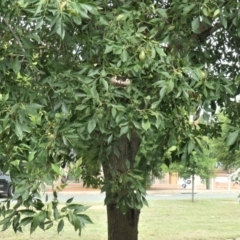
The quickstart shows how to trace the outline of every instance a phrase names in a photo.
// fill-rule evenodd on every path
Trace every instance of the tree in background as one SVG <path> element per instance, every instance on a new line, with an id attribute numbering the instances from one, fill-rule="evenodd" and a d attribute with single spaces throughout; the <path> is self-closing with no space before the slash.
<path id="1" fill-rule="evenodd" d="M 77 154 L 77 175 L 81 174 L 85 184 L 97 186 L 101 185 L 106 194 L 105 203 L 107 207 L 109 240 L 136 240 L 138 236 L 138 224 L 141 207 L 145 204 L 146 177 L 163 162 L 168 165 L 173 161 L 181 161 L 185 166 L 189 163 L 194 152 L 202 154 L 201 141 L 203 135 L 214 136 L 220 131 L 220 123 L 202 125 L 198 128 L 189 123 L 189 116 L 194 113 L 197 120 L 202 109 L 214 113 L 217 105 L 224 106 L 234 126 L 238 125 L 238 103 L 229 100 L 239 94 L 239 63 L 238 59 L 239 39 L 239 2 L 234 0 L 203 1 L 179 0 L 169 1 L 105 1 L 64 0 L 58 1 L 2 0 L 0 4 L 1 21 L 0 30 L 1 53 L 0 76 L 0 147 L 1 157 L 0 168 L 10 172 L 16 188 L 15 198 L 18 203 L 10 210 L 10 200 L 1 206 L 1 213 L 5 218 L 1 223 L 6 230 L 11 225 L 15 231 L 22 231 L 23 225 L 30 224 L 32 233 L 38 226 L 46 230 L 51 227 L 54 220 L 59 221 L 58 231 L 62 231 L 64 216 L 70 221 L 76 230 L 81 230 L 83 224 L 90 220 L 80 212 L 86 209 L 82 206 L 72 204 L 70 199 L 60 213 L 57 209 L 57 193 L 51 204 L 43 204 L 40 199 L 34 201 L 39 195 L 39 188 L 45 183 L 50 184 L 61 175 L 60 166 L 72 161 L 68 154 L 73 147 Z M 239 136 L 236 127 L 228 136 L 228 145 L 237 148 L 236 140 Z M 142 142 L 147 146 L 139 151 Z M 101 166 L 104 174 L 102 179 L 100 172 Z M 23 210 L 20 206 L 25 206 L 28 210 Z"/>
<path id="2" fill-rule="evenodd" d="M 207 181 L 207 179 L 213 177 L 215 172 L 216 159 L 214 158 L 210 158 L 208 154 L 207 155 L 205 150 L 204 153 L 200 155 L 201 154 L 194 154 L 191 158 L 187 165 L 183 165 L 180 163 L 174 163 L 169 167 L 167 171 L 171 172 L 169 173 L 178 172 L 179 176 L 185 179 L 191 178 L 192 175 L 196 175 L 200 177 L 203 181 Z"/>
<path id="3" fill-rule="evenodd" d="M 234 169 L 238 168 L 240 165 L 239 159 L 240 155 L 240 153 L 238 149 L 234 149 L 230 151 L 228 151 L 229 147 L 230 147 L 234 144 L 234 140 L 237 136 L 236 132 L 228 136 L 228 132 L 231 132 L 230 133 L 235 129 L 228 118 L 223 116 L 221 113 L 219 116 L 219 121 L 221 121 L 222 128 L 222 132 L 220 137 L 216 139 L 212 139 L 210 142 L 210 153 L 217 161 L 221 163 L 223 168 L 230 171 L 230 172 Z"/>

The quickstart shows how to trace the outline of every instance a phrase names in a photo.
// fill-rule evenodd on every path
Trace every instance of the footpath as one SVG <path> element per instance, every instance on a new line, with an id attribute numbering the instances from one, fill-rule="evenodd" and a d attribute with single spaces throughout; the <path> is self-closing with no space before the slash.
<path id="1" fill-rule="evenodd" d="M 154 184 L 147 190 L 147 194 L 178 194 L 183 193 L 181 194 L 187 193 L 191 193 L 192 189 L 190 187 L 186 188 L 184 188 L 180 185 L 176 184 Z M 215 186 L 213 190 L 211 189 L 206 189 L 206 185 L 197 185 L 195 191 L 197 193 L 204 193 L 208 194 L 221 193 L 235 193 L 239 194 L 240 192 L 240 187 L 239 185 L 231 186 L 230 190 L 228 187 L 223 184 L 221 185 Z M 100 189 L 96 189 L 84 187 L 82 183 L 70 182 L 68 182 L 68 185 L 60 192 L 65 193 L 80 193 L 97 194 L 101 191 Z M 47 192 L 52 191 L 52 187 L 48 186 L 47 187 Z M 60 183 L 56 183 L 55 186 L 56 187 L 60 185 Z"/>

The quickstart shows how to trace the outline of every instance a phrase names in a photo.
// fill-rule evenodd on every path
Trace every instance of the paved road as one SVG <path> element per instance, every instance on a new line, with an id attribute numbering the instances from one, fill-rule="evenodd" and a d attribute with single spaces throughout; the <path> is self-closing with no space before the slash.
<path id="1" fill-rule="evenodd" d="M 103 202 L 105 197 L 105 194 L 97 191 L 89 191 L 85 192 L 63 192 L 58 194 L 59 200 L 60 202 L 64 202 L 68 199 L 72 197 L 74 197 L 74 202 Z M 161 193 L 161 191 L 149 191 L 147 196 L 147 200 L 191 200 L 191 193 L 184 192 L 178 191 L 180 192 L 171 192 L 167 193 L 165 192 Z M 232 199 L 237 201 L 238 198 L 237 198 L 240 191 L 228 192 L 229 191 L 224 191 L 222 192 L 198 192 L 194 195 L 194 199 L 196 200 L 201 199 Z M 48 192 L 48 199 L 51 200 L 52 198 L 52 194 Z M 7 197 L 1 196 L 0 201 L 4 200 Z M 43 196 L 42 200 L 45 201 L 45 196 Z"/>
<path id="2" fill-rule="evenodd" d="M 61 202 L 65 202 L 68 198 L 74 197 L 74 201 L 77 202 L 103 202 L 105 197 L 104 193 L 101 194 L 97 192 L 92 193 L 84 193 L 68 192 L 70 193 L 64 192 L 66 193 L 59 193 L 59 199 Z M 191 200 L 191 196 L 192 197 L 190 193 L 163 193 L 165 194 L 157 193 L 151 193 L 146 196 L 147 200 Z M 196 193 L 194 196 L 195 200 L 202 199 L 232 199 L 237 201 L 237 199 L 238 193 L 232 192 L 227 192 L 223 193 Z M 51 194 L 49 194 L 49 199 L 51 199 Z"/>

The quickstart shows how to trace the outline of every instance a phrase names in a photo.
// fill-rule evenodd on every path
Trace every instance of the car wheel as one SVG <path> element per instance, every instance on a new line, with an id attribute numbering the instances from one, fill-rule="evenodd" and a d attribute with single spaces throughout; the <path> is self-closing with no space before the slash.
<path id="1" fill-rule="evenodd" d="M 7 194 L 9 198 L 12 198 L 14 195 L 14 188 L 11 184 L 8 189 L 8 190 Z"/>
<path id="2" fill-rule="evenodd" d="M 187 180 L 187 184 L 191 184 L 191 180 Z"/>

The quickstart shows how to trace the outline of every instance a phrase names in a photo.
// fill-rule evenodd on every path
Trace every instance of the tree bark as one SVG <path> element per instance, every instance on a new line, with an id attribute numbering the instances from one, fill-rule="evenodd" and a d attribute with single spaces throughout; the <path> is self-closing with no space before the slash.
<path id="1" fill-rule="evenodd" d="M 108 230 L 108 240 L 138 240 L 138 225 L 140 213 L 140 210 L 131 209 L 129 208 L 126 214 L 124 214 L 117 208 L 115 204 L 108 204 L 107 207 Z"/>
<path id="2" fill-rule="evenodd" d="M 107 210 L 108 230 L 108 240 L 138 240 L 138 224 L 139 220 L 140 210 L 133 209 L 128 207 L 126 212 L 124 215 L 117 206 L 113 199 L 112 201 L 106 205 Z M 138 136 L 136 132 L 132 132 L 130 140 L 125 136 L 121 137 L 115 141 L 114 145 L 119 151 L 119 156 L 115 156 L 114 152 L 110 154 L 107 160 L 102 163 L 103 169 L 104 177 L 106 181 L 111 180 L 111 176 L 110 171 L 112 170 L 123 173 L 133 168 L 136 155 L 138 151 L 141 141 L 140 137 Z M 110 195 L 110 192 L 106 191 L 106 196 Z"/>

